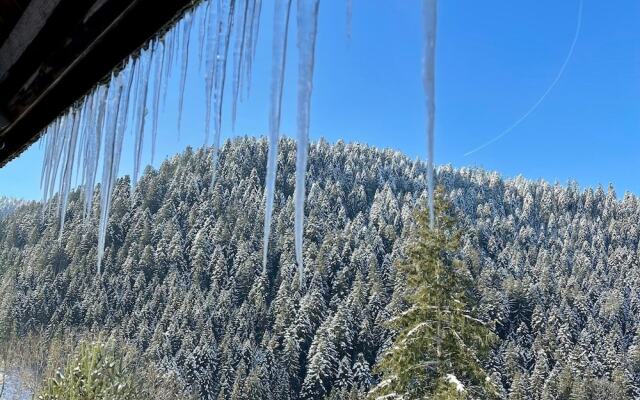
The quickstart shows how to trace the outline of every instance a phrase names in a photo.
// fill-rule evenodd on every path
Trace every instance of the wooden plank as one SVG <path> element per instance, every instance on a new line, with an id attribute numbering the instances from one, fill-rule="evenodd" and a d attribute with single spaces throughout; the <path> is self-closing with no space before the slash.
<path id="1" fill-rule="evenodd" d="M 28 4 L 30 0 L 0 0 L 0 45 L 2 45 L 17 22 Z"/>
<path id="2" fill-rule="evenodd" d="M 0 81 L 5 79 L 10 69 L 24 53 L 45 25 L 48 18 L 59 4 L 61 0 L 32 0 L 28 5 L 9 36 L 0 48 Z"/>

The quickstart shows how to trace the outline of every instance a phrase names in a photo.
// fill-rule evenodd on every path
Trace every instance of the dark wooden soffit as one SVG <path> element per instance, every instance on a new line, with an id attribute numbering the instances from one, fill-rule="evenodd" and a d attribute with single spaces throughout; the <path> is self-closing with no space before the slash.
<path id="1" fill-rule="evenodd" d="M 41 131 L 53 120 L 97 84 L 103 80 L 130 55 L 146 44 L 149 40 L 171 24 L 195 0 L 0 0 L 0 168 L 17 156 L 39 137 Z"/>
<path id="2" fill-rule="evenodd" d="M 29 2 L 29 0 L 0 0 L 0 46 L 13 28 L 25 9 Z"/>

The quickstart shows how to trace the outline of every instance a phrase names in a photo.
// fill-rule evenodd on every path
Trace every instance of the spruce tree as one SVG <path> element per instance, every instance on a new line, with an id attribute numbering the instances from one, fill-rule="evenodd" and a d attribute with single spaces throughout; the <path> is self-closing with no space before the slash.
<path id="1" fill-rule="evenodd" d="M 405 297 L 409 308 L 391 320 L 390 324 L 398 333 L 394 343 L 382 356 L 377 368 L 383 379 L 369 394 L 372 399 L 456 399 L 491 398 L 495 396 L 495 389 L 481 363 L 482 358 L 486 356 L 495 337 L 488 324 L 477 318 L 471 293 L 471 281 L 463 263 L 458 260 L 461 233 L 457 228 L 450 208 L 444 200 L 442 190 L 439 190 L 436 206 L 437 215 L 434 227 L 430 229 L 427 212 L 420 212 L 417 216 L 417 224 L 412 241 L 408 246 L 406 260 L 397 267 L 406 278 L 407 290 Z"/>

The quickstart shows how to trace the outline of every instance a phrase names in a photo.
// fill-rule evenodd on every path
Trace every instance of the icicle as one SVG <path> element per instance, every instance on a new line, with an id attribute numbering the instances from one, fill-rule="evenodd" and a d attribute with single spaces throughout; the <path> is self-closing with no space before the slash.
<path id="1" fill-rule="evenodd" d="M 92 119 L 94 118 L 95 114 L 93 108 L 95 104 L 95 91 L 93 91 L 87 95 L 83 103 L 83 108 L 82 113 L 83 117 L 81 121 L 79 135 L 80 140 L 78 144 L 79 148 L 79 153 L 77 159 L 76 170 L 80 171 L 80 180 L 81 184 L 85 182 L 86 174 L 85 160 L 87 147 L 87 142 L 89 139 L 87 131 L 87 126 L 93 125 Z M 78 174 L 75 178 L 78 179 Z M 77 181 L 75 186 L 78 186 Z"/>
<path id="2" fill-rule="evenodd" d="M 47 161 L 43 173 L 44 177 L 43 198 L 43 202 L 47 203 L 47 209 L 51 205 L 47 202 L 52 198 L 57 175 L 57 165 L 60 161 L 62 153 L 63 137 L 64 139 L 63 133 L 67 119 L 67 115 L 64 114 L 55 121 L 52 134 L 50 138 L 48 146 L 50 150 L 47 151 Z"/>
<path id="3" fill-rule="evenodd" d="M 163 83 L 163 69 L 165 65 L 164 61 L 165 57 L 166 49 L 163 43 L 156 41 L 152 51 L 156 57 L 154 88 L 152 103 L 152 116 L 153 120 L 152 125 L 152 139 L 151 158 L 151 162 L 153 165 L 156 149 L 156 145 L 158 122 L 160 107 L 161 94 Z M 162 46 L 162 50 L 160 50 L 160 46 Z"/>
<path id="4" fill-rule="evenodd" d="M 142 155 L 144 140 L 145 125 L 147 108 L 148 86 L 149 86 L 152 60 L 152 55 L 150 51 L 145 54 L 141 54 L 139 61 L 141 65 L 140 69 L 141 73 L 137 86 L 139 93 L 137 97 L 137 102 L 133 104 L 135 108 L 136 106 L 134 129 L 134 167 L 132 181 L 132 193 L 134 192 L 137 182 L 141 166 Z"/>
<path id="5" fill-rule="evenodd" d="M 106 237 L 106 233 L 110 208 L 110 204 L 113 190 L 116 180 L 119 165 L 128 107 L 128 98 L 131 88 L 133 75 L 130 69 L 125 68 L 116 78 L 112 85 L 114 85 L 113 94 L 110 99 L 108 119 L 106 129 L 102 183 L 101 194 L 101 205 L 98 238 L 98 274 L 101 274 L 101 265 L 104 252 Z"/>
<path id="6" fill-rule="evenodd" d="M 210 28 L 206 29 L 206 46 L 203 50 L 206 54 L 205 89 L 205 137 L 204 144 L 207 145 L 209 141 L 211 121 L 211 114 L 215 77 L 216 69 L 217 47 L 216 40 L 219 40 L 219 36 L 217 32 L 221 31 L 220 25 L 221 19 L 215 23 L 219 27 L 214 30 Z M 206 10 L 208 15 L 205 17 L 205 21 L 209 21 L 213 20 L 213 16 L 211 15 L 214 11 L 208 4 Z"/>
<path id="7" fill-rule="evenodd" d="M 117 178 L 117 173 L 119 168 L 121 156 L 121 151 L 128 120 L 130 105 L 130 97 L 133 90 L 134 74 L 133 67 L 135 63 L 129 63 L 130 69 L 125 68 L 122 73 L 124 86 L 120 101 L 118 115 L 116 130 L 116 144 L 114 149 L 114 153 L 112 167 L 113 171 L 111 176 L 112 177 L 112 186 Z"/>
<path id="8" fill-rule="evenodd" d="M 60 123 L 56 128 L 55 138 L 53 142 L 54 146 L 50 161 L 50 167 L 48 185 L 48 195 L 46 195 L 45 200 L 49 200 L 48 209 L 51 207 L 51 199 L 53 198 L 58 175 L 58 170 L 64 153 L 65 143 L 67 137 L 66 133 L 70 127 L 69 123 L 70 119 L 69 112 L 61 117 Z"/>
<path id="9" fill-rule="evenodd" d="M 115 150 L 116 142 L 116 130 L 120 100 L 122 93 L 122 77 L 120 74 L 115 80 L 112 76 L 109 94 L 107 114 L 105 130 L 105 143 L 102 180 L 100 199 L 100 216 L 98 232 L 98 249 L 97 262 L 98 274 L 101 274 L 101 266 L 105 243 L 107 222 L 109 211 L 111 192 L 111 176 L 113 160 L 113 154 Z"/>
<path id="10" fill-rule="evenodd" d="M 162 110 L 166 110 L 166 105 L 168 86 L 174 62 L 174 56 L 176 53 L 174 50 L 176 46 L 177 31 L 172 29 L 173 30 L 168 31 L 163 39 L 163 45 L 164 49 L 162 61 L 163 62 L 162 69 L 163 78 L 162 79 Z"/>
<path id="11" fill-rule="evenodd" d="M 189 47 L 192 24 L 192 13 L 187 13 L 184 17 L 182 35 L 182 55 L 180 73 L 180 78 L 178 98 L 178 116 L 177 126 L 178 140 L 180 137 L 181 127 L 183 107 L 188 65 L 189 55 Z"/>
<path id="12" fill-rule="evenodd" d="M 298 0 L 297 7 L 297 42 L 299 54 L 298 86 L 297 137 L 296 185 L 295 190 L 295 236 L 296 258 L 299 270 L 300 282 L 303 286 L 304 278 L 304 271 L 302 250 L 303 246 L 304 205 L 305 195 L 305 179 L 308 151 L 308 145 L 310 114 L 310 107 L 312 88 L 318 15 L 319 9 L 319 0 Z"/>
<path id="13" fill-rule="evenodd" d="M 52 128 L 55 124 L 55 121 L 46 128 L 45 133 L 40 141 L 41 145 L 44 141 L 44 151 L 42 167 L 41 176 L 40 188 L 46 193 L 45 189 L 45 182 L 48 176 L 48 166 L 50 157 L 51 147 L 50 143 L 52 134 Z"/>
<path id="14" fill-rule="evenodd" d="M 216 60 L 214 92 L 214 103 L 216 108 L 214 130 L 214 137 L 212 153 L 212 188 L 217 176 L 217 165 L 221 134 L 222 124 L 222 110 L 224 99 L 224 93 L 226 77 L 227 63 L 230 39 L 234 21 L 235 0 L 229 0 L 228 9 L 222 5 L 223 0 L 218 3 L 226 13 L 219 10 L 218 14 L 220 22 L 219 27 L 221 28 L 218 33 L 219 37 L 217 42 L 216 51 Z M 223 23 L 223 16 L 227 14 L 227 21 L 225 26 Z"/>
<path id="15" fill-rule="evenodd" d="M 75 109 L 71 112 L 71 129 L 66 136 L 67 140 L 66 151 L 63 156 L 64 164 L 60 185 L 58 208 L 59 222 L 59 240 L 61 242 L 64 228 L 64 222 L 66 214 L 68 197 L 71 186 L 73 171 L 74 159 L 76 152 L 76 146 L 80 123 L 81 115 L 79 110 Z"/>
<path id="16" fill-rule="evenodd" d="M 75 158 L 75 163 L 74 172 L 77 171 L 80 173 L 75 173 L 75 178 L 74 185 L 76 188 L 79 184 L 78 179 L 82 178 L 80 182 L 84 182 L 83 157 L 82 157 L 85 146 L 86 137 L 84 133 L 85 129 L 84 128 L 93 114 L 91 109 L 93 105 L 92 100 L 93 98 L 92 93 L 89 93 L 82 102 L 81 111 L 80 109 L 81 120 L 79 121 L 78 144 L 78 153 Z"/>
<path id="17" fill-rule="evenodd" d="M 263 243 L 263 272 L 266 272 L 269 239 L 271 227 L 277 169 L 277 160 L 280 130 L 282 97 L 284 82 L 289 18 L 291 5 L 291 0 L 276 0 L 275 5 L 274 17 L 273 50 L 271 90 L 269 127 L 269 145 L 265 183 L 265 213 Z"/>
<path id="18" fill-rule="evenodd" d="M 42 216 L 43 220 L 50 207 L 50 200 L 56 178 L 55 171 L 55 165 L 59 162 L 61 154 L 58 149 L 62 146 L 61 140 L 63 137 L 61 131 L 64 129 L 65 115 L 62 115 L 55 120 L 49 127 L 47 130 L 47 138 L 41 180 L 41 185 L 43 193 L 42 206 Z"/>
<path id="19" fill-rule="evenodd" d="M 85 217 L 88 222 L 91 215 L 95 190 L 95 183 L 102 141 L 102 134 L 107 112 L 109 89 L 105 86 L 99 86 L 94 93 L 95 102 L 94 111 L 97 106 L 97 114 L 91 125 L 84 126 L 87 131 L 87 138 L 85 154 L 85 166 L 86 172 L 84 184 L 85 194 Z"/>
<path id="20" fill-rule="evenodd" d="M 132 82 L 131 93 L 133 94 L 132 103 L 134 106 L 138 104 L 138 98 L 141 96 L 140 91 L 140 86 L 142 85 L 141 78 L 143 72 L 142 69 L 142 60 L 141 60 L 143 53 L 141 52 L 139 56 L 134 58 L 132 56 Z M 134 127 L 137 126 L 137 119 L 138 117 L 137 108 L 134 108 L 132 123 Z"/>
<path id="21" fill-rule="evenodd" d="M 60 117 L 52 122 L 46 130 L 45 139 L 45 150 L 42 169 L 41 180 L 41 188 L 43 192 L 43 200 L 42 198 L 43 206 L 46 203 L 49 191 L 49 185 L 53 159 L 53 154 L 55 146 L 55 141 L 57 137 L 57 132 L 60 121 Z"/>
<path id="22" fill-rule="evenodd" d="M 423 75 L 423 81 L 426 98 L 427 110 L 428 160 L 428 192 L 429 224 L 432 229 L 435 224 L 434 199 L 434 182 L 435 178 L 434 165 L 434 139 L 435 117 L 435 58 L 437 23 L 437 0 L 425 0 L 423 13 L 424 15 L 424 29 L 425 33 L 424 44 Z"/>
<path id="23" fill-rule="evenodd" d="M 211 2 L 214 0 L 208 0 L 204 3 L 207 4 L 198 10 L 203 9 L 200 23 L 199 36 L 199 67 L 200 72 L 203 65 L 203 60 L 207 61 L 204 56 L 207 52 L 208 46 L 207 48 L 208 41 L 207 39 L 209 34 L 210 12 Z"/>
<path id="24" fill-rule="evenodd" d="M 238 8 L 238 21 L 234 48 L 233 73 L 232 102 L 231 118 L 232 120 L 232 130 L 235 131 L 235 127 L 237 111 L 237 105 L 242 78 L 243 67 L 244 67 L 243 63 L 245 60 L 244 53 L 247 40 L 247 33 L 251 30 L 246 28 L 249 20 L 249 6 L 250 0 L 240 0 L 245 4 Z"/>
<path id="25" fill-rule="evenodd" d="M 239 9 L 238 21 L 242 23 L 237 24 L 236 41 L 234 55 L 233 97 L 232 102 L 232 125 L 235 130 L 236 117 L 238 98 L 242 99 L 242 90 L 244 85 L 247 85 L 251 78 L 251 72 L 254 54 L 255 54 L 255 43 L 258 32 L 258 27 L 261 4 L 261 0 L 244 0 L 244 6 Z"/>
<path id="26" fill-rule="evenodd" d="M 89 152 L 93 151 L 93 149 L 89 147 L 89 143 L 94 144 L 91 142 L 93 134 L 91 135 L 89 128 L 95 125 L 96 90 L 95 90 L 89 94 L 85 100 L 87 107 L 83 113 L 84 117 L 80 126 L 80 135 L 81 139 L 79 144 L 78 167 L 81 173 L 80 181 L 81 183 L 85 201 L 88 189 L 85 185 L 87 180 L 88 168 L 88 157 L 90 157 Z M 83 209 L 83 218 L 86 223 L 88 213 L 88 208 L 85 202 Z"/>
<path id="27" fill-rule="evenodd" d="M 262 4 L 262 0 L 254 0 L 251 13 L 251 30 L 246 45 L 245 58 L 246 56 L 245 65 L 246 65 L 245 74 L 246 95 L 248 96 L 250 91 L 253 66 L 253 61 L 255 58 L 256 45 L 258 37 Z"/>

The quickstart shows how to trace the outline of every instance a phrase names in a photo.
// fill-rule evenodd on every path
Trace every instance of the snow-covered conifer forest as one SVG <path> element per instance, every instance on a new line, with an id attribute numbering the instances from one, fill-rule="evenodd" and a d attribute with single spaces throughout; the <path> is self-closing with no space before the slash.
<path id="1" fill-rule="evenodd" d="M 239 138 L 222 145 L 216 180 L 212 181 L 211 149 L 188 150 L 163 163 L 158 170 L 147 168 L 132 192 L 129 177 L 120 178 L 114 186 L 101 275 L 96 275 L 100 189 L 92 199 L 93 211 L 85 221 L 85 196 L 78 190 L 70 191 L 61 239 L 56 195 L 48 203 L 21 204 L 0 221 L 0 335 L 101 331 L 121 338 L 152 359 L 162 370 L 176 373 L 175 384 L 202 399 L 361 399 L 379 381 L 373 365 L 394 338 L 386 322 L 407 308 L 402 299 L 404 281 L 395 266 L 402 257 L 417 210 L 427 207 L 427 166 L 397 152 L 353 144 L 319 142 L 311 145 L 308 162 L 303 254 L 305 273 L 301 287 L 294 240 L 296 143 L 287 139 L 280 142 L 269 253 L 263 270 L 264 187 L 268 149 L 267 140 Z M 574 182 L 566 186 L 517 178 L 509 181 L 484 170 L 440 167 L 436 178 L 453 206 L 463 234 L 460 256 L 471 274 L 482 320 L 495 320 L 498 340 L 484 366 L 505 399 L 631 399 L 640 397 L 640 278 L 639 251 L 640 201 L 633 195 L 617 196 L 612 188 L 580 188 Z"/>
<path id="2" fill-rule="evenodd" d="M 20 205 L 24 204 L 24 201 L 4 196 L 0 196 L 0 219 L 11 213 Z"/>

